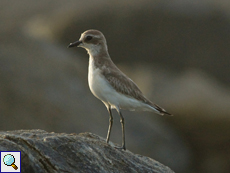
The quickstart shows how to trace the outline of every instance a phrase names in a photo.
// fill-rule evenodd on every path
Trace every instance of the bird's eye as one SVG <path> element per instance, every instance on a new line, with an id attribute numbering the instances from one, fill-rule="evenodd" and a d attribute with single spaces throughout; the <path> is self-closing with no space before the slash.
<path id="1" fill-rule="evenodd" d="M 86 39 L 88 41 L 89 41 L 94 37 L 90 36 L 87 36 Z"/>

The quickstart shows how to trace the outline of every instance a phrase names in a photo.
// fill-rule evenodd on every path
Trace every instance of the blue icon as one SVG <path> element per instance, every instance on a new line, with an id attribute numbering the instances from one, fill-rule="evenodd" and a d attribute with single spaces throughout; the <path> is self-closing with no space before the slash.
<path id="1" fill-rule="evenodd" d="M 15 159 L 13 155 L 12 154 L 8 154 L 4 156 L 3 160 L 4 164 L 8 166 L 12 166 L 16 171 L 18 168 L 14 163 L 15 163 Z"/>

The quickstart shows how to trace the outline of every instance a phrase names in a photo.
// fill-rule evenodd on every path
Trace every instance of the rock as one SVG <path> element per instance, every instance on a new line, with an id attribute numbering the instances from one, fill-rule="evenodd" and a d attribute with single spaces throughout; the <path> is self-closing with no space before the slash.
<path id="1" fill-rule="evenodd" d="M 171 169 L 152 159 L 147 157 L 135 154 L 127 150 L 126 151 L 113 148 L 115 146 L 112 142 L 111 145 L 106 144 L 104 139 L 94 134 L 90 133 L 73 134 L 57 133 L 52 132 L 50 133 L 43 130 L 19 130 L 15 131 L 4 131 L 0 132 L 0 151 L 21 151 L 21 172 L 30 173 L 36 173 L 40 172 L 44 173 L 69 172 L 67 173 L 80 172 L 94 173 L 103 172 L 133 172 L 173 173 Z"/>

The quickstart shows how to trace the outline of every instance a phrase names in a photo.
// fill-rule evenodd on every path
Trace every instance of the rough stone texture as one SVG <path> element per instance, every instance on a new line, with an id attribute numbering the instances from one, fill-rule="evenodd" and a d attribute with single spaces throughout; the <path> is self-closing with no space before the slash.
<path id="1" fill-rule="evenodd" d="M 43 130 L 19 130 L 13 131 L 0 132 L 0 151 L 21 151 L 21 159 L 22 157 L 21 169 L 22 173 L 63 173 L 61 172 L 72 173 L 78 172 L 87 173 L 112 172 L 120 173 L 124 172 L 131 173 L 139 172 L 144 173 L 174 173 L 171 169 L 156 161 L 148 157 L 135 154 L 127 150 L 126 151 L 114 148 L 114 144 L 109 145 L 105 143 L 105 139 L 91 133 L 72 134 L 56 133 L 49 133 Z"/>

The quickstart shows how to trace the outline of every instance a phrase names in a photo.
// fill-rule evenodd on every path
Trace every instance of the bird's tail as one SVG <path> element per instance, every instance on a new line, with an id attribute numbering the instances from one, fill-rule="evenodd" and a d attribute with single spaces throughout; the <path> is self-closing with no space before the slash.
<path id="1" fill-rule="evenodd" d="M 155 109 L 157 113 L 161 115 L 166 115 L 173 116 L 173 115 L 167 112 L 167 111 L 156 104 L 154 104 L 150 105 L 154 108 L 154 111 Z"/>

